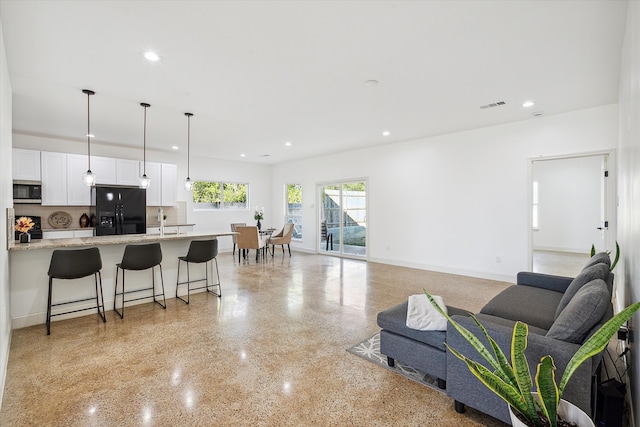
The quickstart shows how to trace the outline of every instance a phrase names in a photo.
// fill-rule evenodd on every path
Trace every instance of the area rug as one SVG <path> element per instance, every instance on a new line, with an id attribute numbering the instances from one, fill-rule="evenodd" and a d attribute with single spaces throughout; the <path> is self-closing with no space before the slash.
<path id="1" fill-rule="evenodd" d="M 348 348 L 347 351 L 355 355 L 360 357 L 388 370 L 392 371 L 412 380 L 441 392 L 445 391 L 437 387 L 437 380 L 421 371 L 413 368 L 396 360 L 394 367 L 389 367 L 387 363 L 387 356 L 380 354 L 380 334 L 378 333 L 373 336 L 352 347 Z"/>

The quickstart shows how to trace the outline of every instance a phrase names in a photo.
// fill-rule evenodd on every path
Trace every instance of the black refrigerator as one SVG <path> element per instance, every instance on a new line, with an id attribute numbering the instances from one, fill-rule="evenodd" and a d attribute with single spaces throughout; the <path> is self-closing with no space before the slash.
<path id="1" fill-rule="evenodd" d="M 97 186 L 92 188 L 92 214 L 96 217 L 95 232 L 95 236 L 109 235 L 132 234 L 146 234 L 146 190 L 141 188 L 133 187 Z"/>

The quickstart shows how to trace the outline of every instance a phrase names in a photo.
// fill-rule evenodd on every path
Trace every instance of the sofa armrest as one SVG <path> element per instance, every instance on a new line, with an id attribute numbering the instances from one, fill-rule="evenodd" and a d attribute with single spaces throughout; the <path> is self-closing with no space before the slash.
<path id="1" fill-rule="evenodd" d="M 517 284 L 520 285 L 536 287 L 564 293 L 571 282 L 572 282 L 573 278 L 569 277 L 544 274 L 540 273 L 526 272 L 519 272 L 517 275 Z"/>
<path id="2" fill-rule="evenodd" d="M 447 394 L 457 401 L 507 422 L 509 418 L 507 404 L 489 390 L 476 378 L 470 372 L 465 364 L 454 356 L 451 352 L 447 352 Z M 536 375 L 537 364 L 544 355 L 552 355 L 556 369 L 556 378 L 559 383 L 565 368 L 571 358 L 581 345 L 569 343 L 544 336 L 530 333 L 528 339 L 526 354 L 532 378 Z M 577 405 L 587 413 L 591 415 L 592 369 L 593 359 L 589 359 L 576 370 L 565 390 L 563 398 Z M 487 364 L 461 335 L 449 324 L 447 330 L 447 344 L 464 355 L 487 366 Z M 498 344 L 509 360 L 512 331 L 512 327 L 497 324 L 489 322 L 482 322 L 489 334 Z M 454 320 L 475 334 L 487 345 L 484 337 L 471 318 L 459 316 L 452 316 Z"/>

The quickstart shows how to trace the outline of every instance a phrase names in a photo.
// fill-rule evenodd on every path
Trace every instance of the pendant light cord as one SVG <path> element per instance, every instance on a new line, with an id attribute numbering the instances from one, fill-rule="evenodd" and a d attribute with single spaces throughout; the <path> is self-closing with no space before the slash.
<path id="1" fill-rule="evenodd" d="M 147 113 L 147 109 L 151 105 L 147 103 L 141 103 L 140 105 L 144 107 L 144 117 L 143 138 L 143 176 L 146 177 L 146 131 Z"/>
<path id="2" fill-rule="evenodd" d="M 90 134 L 91 136 L 90 127 L 90 93 L 87 93 L 87 124 L 88 122 L 87 131 L 88 155 L 88 167 L 89 171 L 91 169 L 90 164 L 90 155 L 91 157 L 90 150 L 90 138 L 91 140 Z"/>
<path id="3" fill-rule="evenodd" d="M 190 178 L 190 120 L 193 115 L 192 113 L 185 113 L 185 114 L 188 118 L 188 164 L 188 171 L 187 178 Z"/>
<path id="4" fill-rule="evenodd" d="M 86 94 L 87 94 L 87 134 L 88 156 L 88 171 L 92 170 L 91 169 L 90 164 L 90 141 L 91 137 L 90 126 L 90 96 L 95 94 L 95 92 L 87 89 L 83 89 L 82 92 Z"/>

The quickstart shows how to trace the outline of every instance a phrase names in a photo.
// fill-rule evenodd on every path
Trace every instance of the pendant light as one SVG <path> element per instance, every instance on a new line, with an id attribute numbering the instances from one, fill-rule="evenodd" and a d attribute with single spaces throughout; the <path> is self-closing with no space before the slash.
<path id="1" fill-rule="evenodd" d="M 188 166 L 187 177 L 184 182 L 184 186 L 186 191 L 192 191 L 193 187 L 193 183 L 190 178 L 190 120 L 193 115 L 192 113 L 184 113 L 186 117 L 187 115 L 188 121 L 187 146 L 188 146 Z"/>
<path id="2" fill-rule="evenodd" d="M 88 168 L 86 172 L 82 174 L 82 179 L 85 185 L 89 186 L 93 186 L 95 184 L 96 176 L 91 170 L 90 162 L 91 160 L 90 144 L 90 140 L 92 136 L 90 130 L 90 96 L 95 94 L 95 92 L 87 89 L 84 89 L 81 91 L 87 95 L 87 132 L 88 160 Z"/>
<path id="3" fill-rule="evenodd" d="M 149 188 L 150 183 L 150 179 L 146 176 L 146 125 L 147 109 L 151 105 L 147 103 L 142 103 L 140 104 L 144 109 L 144 117 L 143 140 L 143 174 L 140 178 L 139 183 L 139 187 L 145 189 Z"/>

